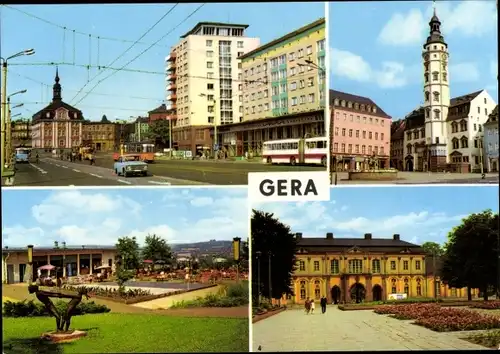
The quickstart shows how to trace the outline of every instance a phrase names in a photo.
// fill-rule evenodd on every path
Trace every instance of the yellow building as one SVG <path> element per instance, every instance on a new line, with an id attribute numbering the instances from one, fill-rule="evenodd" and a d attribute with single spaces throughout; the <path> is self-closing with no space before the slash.
<path id="1" fill-rule="evenodd" d="M 326 70 L 325 56 L 326 52 L 325 29 L 325 19 L 322 18 L 285 35 L 240 56 L 242 67 L 242 74 L 240 86 L 242 91 L 243 111 L 241 123 L 228 124 L 220 127 L 221 143 L 230 155 L 242 156 L 246 151 L 260 157 L 263 142 L 273 140 L 325 136 L 325 117 L 324 113 L 326 92 L 325 78 Z"/>
<path id="2" fill-rule="evenodd" d="M 96 151 L 101 151 L 105 152 L 114 151 L 116 148 L 117 143 L 116 130 L 117 130 L 114 123 L 109 121 L 104 115 L 101 121 L 87 121 L 83 123 L 82 135 L 82 139 L 83 145 L 91 147 Z"/>
<path id="3" fill-rule="evenodd" d="M 18 120 L 13 120 L 11 124 L 11 143 L 13 148 L 20 147 L 31 147 L 31 121 L 28 119 L 20 119 Z"/>
<path id="4" fill-rule="evenodd" d="M 448 287 L 439 279 L 439 271 L 433 271 L 440 268 L 439 258 L 428 257 L 420 246 L 401 240 L 398 234 L 393 235 L 392 239 L 372 238 L 372 234 L 366 233 L 363 238 L 335 238 L 332 233 L 327 233 L 326 238 L 303 238 L 302 234 L 298 233 L 297 269 L 293 275 L 294 298 L 288 298 L 294 303 L 303 303 L 308 298 L 318 300 L 325 295 L 330 303 L 345 303 L 365 301 L 382 301 L 397 297 L 418 298 L 448 297 L 467 298 L 467 288 L 457 289 Z M 478 296 L 478 291 L 473 288 L 473 296 Z"/>

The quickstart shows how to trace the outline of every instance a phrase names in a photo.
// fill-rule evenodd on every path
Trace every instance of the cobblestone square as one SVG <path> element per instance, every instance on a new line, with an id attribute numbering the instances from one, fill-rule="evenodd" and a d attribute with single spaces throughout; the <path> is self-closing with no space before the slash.
<path id="1" fill-rule="evenodd" d="M 262 351 L 308 351 L 367 350 L 419 350 L 442 349 L 488 349 L 457 338 L 457 333 L 438 333 L 419 326 L 414 325 L 409 321 L 403 321 L 376 314 L 372 310 L 360 311 L 339 311 L 336 306 L 329 306 L 325 315 L 321 313 L 321 309 L 317 309 L 314 314 L 307 315 L 301 310 L 289 310 L 253 324 L 253 351 L 258 351 L 259 345 Z"/>

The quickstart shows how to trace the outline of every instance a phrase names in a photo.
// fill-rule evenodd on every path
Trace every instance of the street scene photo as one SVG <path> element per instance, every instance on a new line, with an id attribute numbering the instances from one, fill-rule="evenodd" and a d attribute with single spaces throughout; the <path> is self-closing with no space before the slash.
<path id="1" fill-rule="evenodd" d="M 2 191 L 2 295 L 3 347 L 5 353 L 98 353 L 249 352 L 249 336 L 248 215 L 245 188 L 217 189 L 102 189 L 29 190 L 11 189 Z"/>
<path id="2" fill-rule="evenodd" d="M 499 184 L 499 165 L 498 114 L 498 54 L 497 9 L 495 1 L 428 1 L 412 2 L 395 1 L 387 2 L 329 2 L 328 19 L 330 106 L 330 172 L 332 184 Z M 352 27 L 353 20 L 359 25 Z"/>
<path id="3" fill-rule="evenodd" d="M 483 185 L 443 186 L 384 186 L 368 188 L 332 187 L 330 202 L 252 203 L 251 230 L 251 263 L 252 329 L 251 350 L 267 352 L 314 351 L 354 351 L 499 349 L 500 343 L 500 245 L 498 214 L 498 186 Z M 408 195 L 408 203 L 402 203 L 402 195 Z M 467 202 L 452 203 L 458 197 Z"/>
<path id="4" fill-rule="evenodd" d="M 325 2 L 303 3 L 219 3 L 185 4 L 67 5 L 28 6 L 2 5 L 0 19 L 2 23 L 1 56 L 2 186 L 207 185 L 247 185 L 249 172 L 327 171 L 328 149 L 325 117 L 326 103 L 326 47 Z"/>

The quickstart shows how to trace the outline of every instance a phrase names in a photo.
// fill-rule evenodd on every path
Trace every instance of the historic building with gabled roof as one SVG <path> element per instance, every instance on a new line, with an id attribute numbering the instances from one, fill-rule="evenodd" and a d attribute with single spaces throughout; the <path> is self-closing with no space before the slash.
<path id="1" fill-rule="evenodd" d="M 484 125 L 484 137 L 485 157 L 485 165 L 486 171 L 491 172 L 499 172 L 499 137 L 498 132 L 499 128 L 498 123 L 498 104 L 490 115 L 487 121 Z"/>
<path id="2" fill-rule="evenodd" d="M 424 171 L 439 172 L 443 171 L 460 172 L 480 172 L 484 166 L 483 149 L 482 142 L 484 134 L 483 125 L 496 105 L 492 97 L 484 89 L 450 99 L 450 84 L 453 78 L 449 76 L 448 65 L 449 54 L 448 47 L 441 32 L 441 23 L 435 12 L 429 23 L 430 32 L 424 45 L 422 54 L 424 83 L 423 91 L 424 95 L 424 101 L 423 105 L 407 115 L 404 142 L 404 171 Z"/>
<path id="3" fill-rule="evenodd" d="M 80 146 L 82 143 L 82 125 L 84 121 L 82 112 L 76 108 L 66 103 L 62 99 L 62 89 L 59 76 L 58 69 L 56 70 L 55 82 L 53 86 L 53 97 L 51 103 L 33 115 L 32 120 L 32 147 L 36 149 L 54 149 L 65 150 Z"/>

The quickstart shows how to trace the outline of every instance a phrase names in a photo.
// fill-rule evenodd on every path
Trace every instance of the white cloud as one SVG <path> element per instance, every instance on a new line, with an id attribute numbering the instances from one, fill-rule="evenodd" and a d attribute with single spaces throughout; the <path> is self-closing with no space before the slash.
<path id="1" fill-rule="evenodd" d="M 43 244 L 45 237 L 45 233 L 43 229 L 39 227 L 26 227 L 19 225 L 11 227 L 2 227 L 2 242 L 4 246 L 20 246 L 24 247 L 30 244 L 35 246 L 39 246 Z"/>
<path id="2" fill-rule="evenodd" d="M 131 237 L 136 237 L 139 244 L 144 244 L 145 237 L 148 235 L 155 235 L 160 237 L 164 239 L 169 243 L 174 242 L 182 242 L 182 240 L 176 240 L 176 235 L 179 233 L 168 225 L 156 225 L 147 228 L 143 230 L 134 230 L 125 235 Z"/>
<path id="3" fill-rule="evenodd" d="M 390 19 L 385 25 L 378 36 L 378 41 L 383 44 L 396 46 L 421 44 L 424 36 L 425 21 L 423 15 L 419 9 L 411 9 L 407 14 L 397 13 L 393 14 Z"/>
<path id="4" fill-rule="evenodd" d="M 375 69 L 365 60 L 360 56 L 351 52 L 335 48 L 331 48 L 330 52 L 331 64 L 331 71 L 333 75 L 340 77 L 346 78 L 353 81 L 365 83 L 375 83 L 378 87 L 387 89 L 394 88 L 399 88 L 418 81 L 421 68 L 417 65 L 406 67 L 404 64 L 392 61 L 386 61 L 381 63 L 380 69 Z"/>
<path id="5" fill-rule="evenodd" d="M 210 197 L 199 197 L 191 200 L 190 204 L 193 206 L 198 207 L 202 207 L 210 205 L 213 203 L 213 199 Z"/>
<path id="6" fill-rule="evenodd" d="M 350 208 L 346 205 L 343 205 L 340 209 L 341 211 L 345 211 L 349 209 Z"/>
<path id="7" fill-rule="evenodd" d="M 476 63 L 457 63 L 459 64 L 450 65 L 449 69 L 450 73 L 450 79 L 454 82 L 474 82 L 479 80 L 479 70 Z"/>

